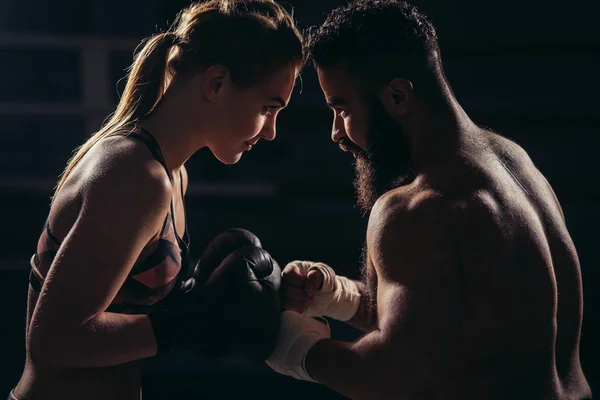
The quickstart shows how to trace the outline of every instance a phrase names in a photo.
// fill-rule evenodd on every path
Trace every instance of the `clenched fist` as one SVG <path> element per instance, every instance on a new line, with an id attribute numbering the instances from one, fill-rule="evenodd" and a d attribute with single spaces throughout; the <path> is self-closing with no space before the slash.
<path id="1" fill-rule="evenodd" d="M 282 273 L 282 284 L 281 289 L 282 305 L 285 310 L 292 310 L 310 316 L 327 316 L 342 321 L 347 321 L 354 316 L 360 302 L 360 293 L 355 283 L 347 278 L 336 275 L 333 269 L 324 263 L 305 261 L 294 261 L 286 265 Z"/>

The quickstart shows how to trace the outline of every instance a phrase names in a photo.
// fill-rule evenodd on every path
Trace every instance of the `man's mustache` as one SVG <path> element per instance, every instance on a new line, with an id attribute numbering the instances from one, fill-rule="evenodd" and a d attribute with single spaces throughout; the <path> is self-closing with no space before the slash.
<path id="1" fill-rule="evenodd" d="M 342 138 L 338 143 L 339 147 L 344 151 L 348 152 L 352 152 L 358 155 L 362 155 L 363 156 L 365 155 L 365 151 L 361 148 L 357 146 L 345 138 Z"/>

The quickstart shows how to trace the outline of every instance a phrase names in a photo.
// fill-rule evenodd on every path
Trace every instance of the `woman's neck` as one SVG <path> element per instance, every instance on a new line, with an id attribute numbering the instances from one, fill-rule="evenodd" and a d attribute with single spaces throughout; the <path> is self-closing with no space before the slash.
<path id="1" fill-rule="evenodd" d="M 189 101 L 183 101 L 187 97 L 178 91 L 176 87 L 166 94 L 153 112 L 147 117 L 140 120 L 139 125 L 150 132 L 157 141 L 169 170 L 173 173 L 177 172 L 188 159 L 201 148 L 206 146 L 202 129 L 203 128 L 196 123 L 198 116 L 189 110 Z"/>

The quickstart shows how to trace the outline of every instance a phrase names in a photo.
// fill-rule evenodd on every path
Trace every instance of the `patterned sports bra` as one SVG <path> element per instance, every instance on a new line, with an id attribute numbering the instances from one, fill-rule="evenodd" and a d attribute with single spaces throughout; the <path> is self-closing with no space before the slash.
<path id="1" fill-rule="evenodd" d="M 132 314 L 145 314 L 149 312 L 171 292 L 175 286 L 179 284 L 187 272 L 190 240 L 186 225 L 183 238 L 179 237 L 175 229 L 174 205 L 172 200 L 160 233 L 157 238 L 146 246 L 138 258 L 128 276 L 107 311 L 112 312 Z M 39 239 L 36 252 L 31 260 L 31 269 L 29 279 L 32 288 L 39 293 L 61 243 L 51 232 L 49 219 L 47 220 L 43 231 Z M 164 158 L 157 142 L 151 134 L 143 128 L 137 126 L 130 131 L 114 134 L 140 141 L 146 145 L 158 162 L 168 171 Z M 183 200 L 183 183 L 181 179 L 181 192 Z"/>

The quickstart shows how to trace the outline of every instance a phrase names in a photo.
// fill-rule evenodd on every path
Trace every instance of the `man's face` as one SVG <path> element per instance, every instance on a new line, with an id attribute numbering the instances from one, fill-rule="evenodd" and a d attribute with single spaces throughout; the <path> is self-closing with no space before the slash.
<path id="1" fill-rule="evenodd" d="M 374 93 L 371 97 L 361 93 L 359 87 L 348 70 L 336 67 L 318 67 L 317 71 L 320 84 L 329 107 L 334 111 L 332 134 L 332 140 L 338 144 L 342 150 L 352 152 L 355 158 L 356 177 L 354 183 L 358 204 L 363 211 L 369 211 L 377 199 L 387 191 L 402 184 L 407 179 L 410 172 L 410 160 L 411 144 L 409 138 L 400 123 L 396 122 L 385 110 L 378 96 Z"/>

